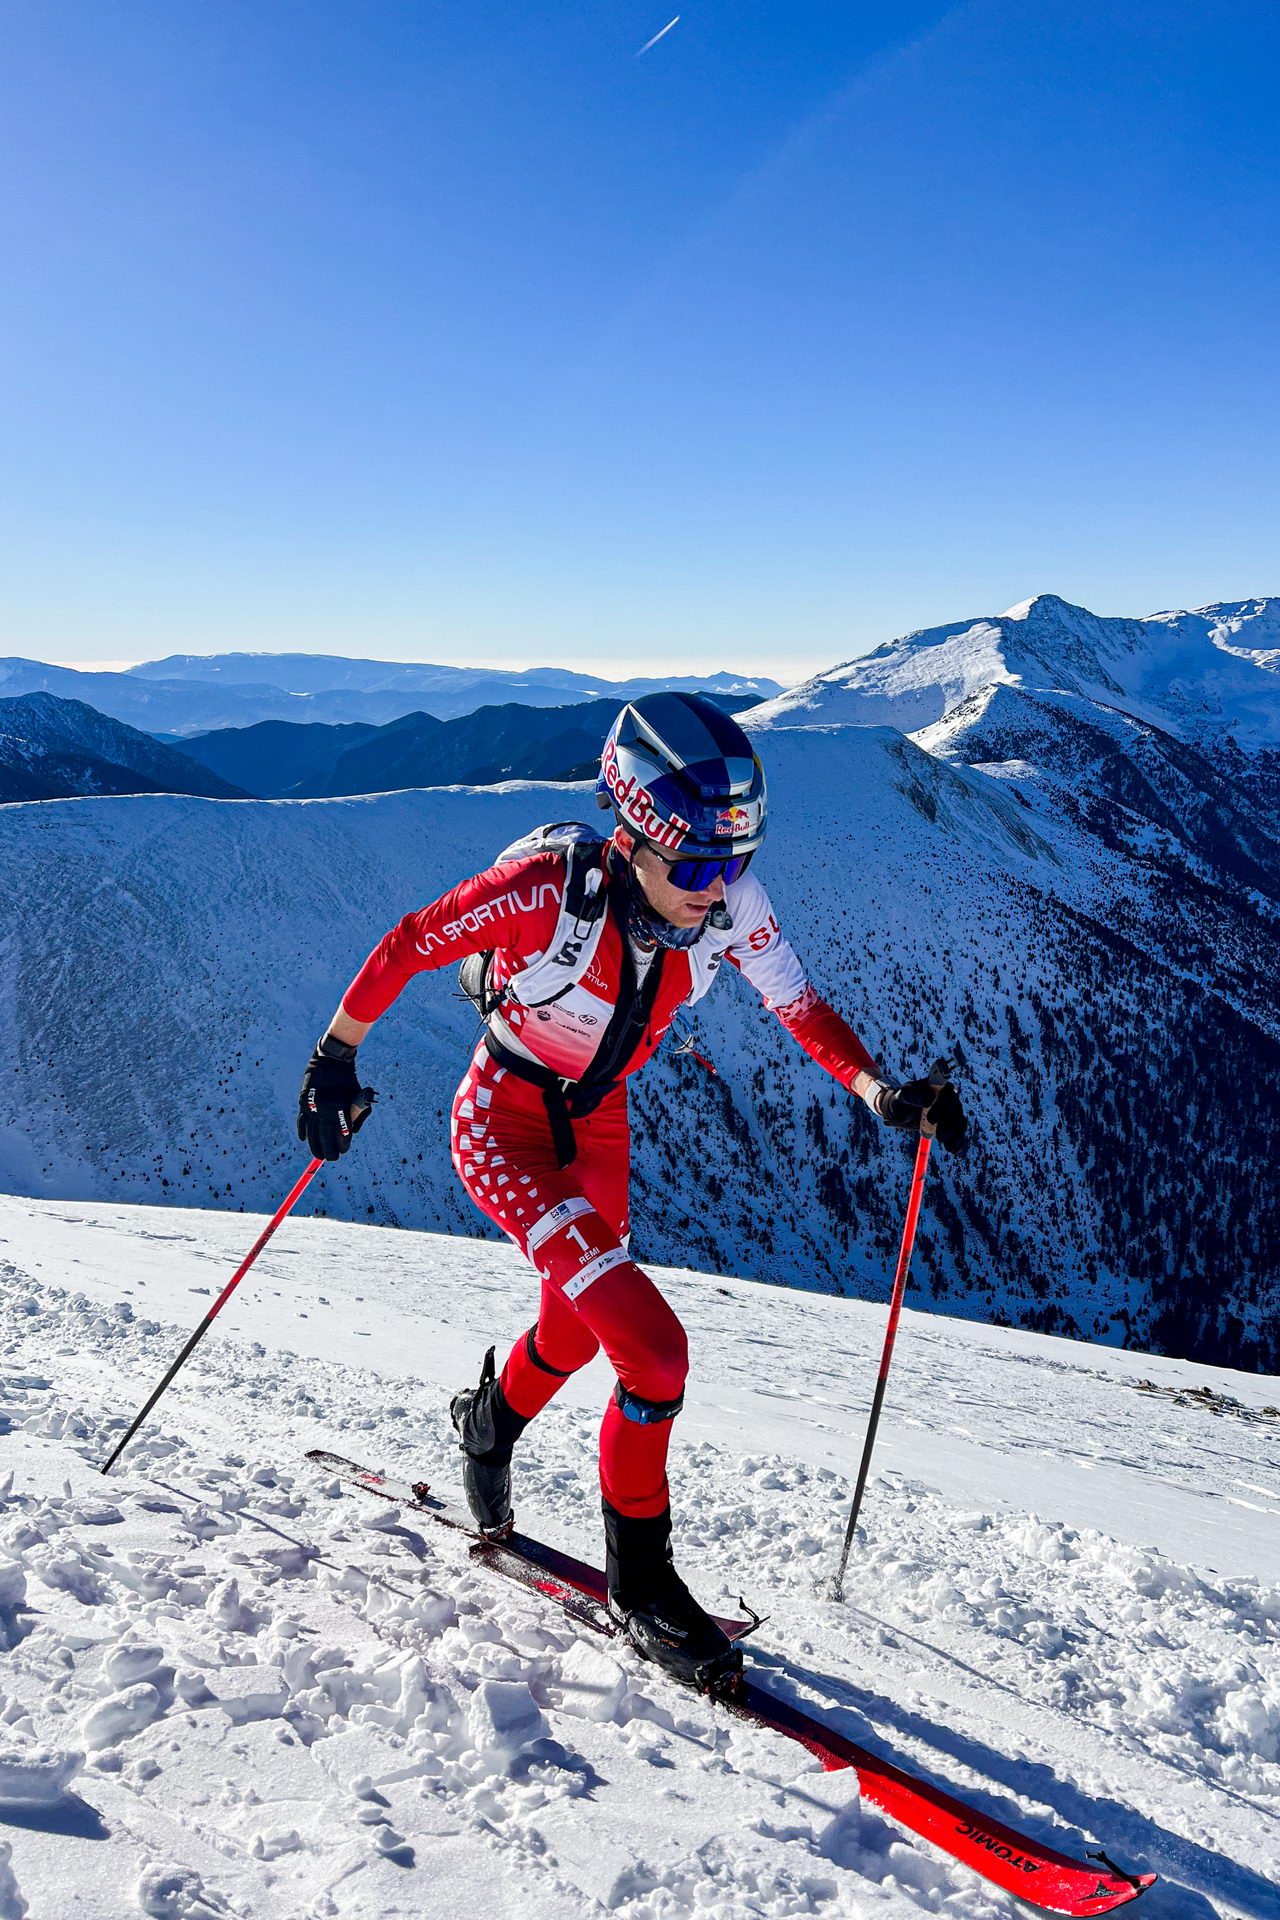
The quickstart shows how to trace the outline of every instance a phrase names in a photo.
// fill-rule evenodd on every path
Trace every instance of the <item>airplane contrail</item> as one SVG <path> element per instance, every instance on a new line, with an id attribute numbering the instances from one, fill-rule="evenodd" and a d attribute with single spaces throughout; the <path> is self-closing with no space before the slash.
<path id="1" fill-rule="evenodd" d="M 680 16 L 676 15 L 656 34 L 643 46 L 637 51 L 636 58 L 640 57 L 647 52 L 654 46 L 678 23 Z"/>

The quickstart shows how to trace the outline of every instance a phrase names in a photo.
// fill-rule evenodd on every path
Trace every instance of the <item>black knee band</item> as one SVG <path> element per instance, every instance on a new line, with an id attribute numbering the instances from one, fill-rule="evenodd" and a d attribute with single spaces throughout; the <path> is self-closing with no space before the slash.
<path id="1" fill-rule="evenodd" d="M 532 1364 L 539 1369 L 557 1378 L 564 1379 L 570 1378 L 573 1370 L 561 1370 L 554 1367 L 541 1356 L 536 1348 L 536 1324 L 527 1331 L 525 1338 L 526 1353 Z"/>
<path id="2" fill-rule="evenodd" d="M 663 1402 L 649 1400 L 628 1391 L 619 1380 L 613 1398 L 626 1419 L 639 1424 L 656 1424 L 672 1420 L 682 1410 L 684 1398 L 683 1392 L 674 1400 Z"/>

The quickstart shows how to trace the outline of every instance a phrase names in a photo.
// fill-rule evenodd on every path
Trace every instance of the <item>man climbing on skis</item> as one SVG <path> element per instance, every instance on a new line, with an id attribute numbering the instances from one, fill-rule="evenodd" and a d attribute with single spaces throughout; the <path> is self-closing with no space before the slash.
<path id="1" fill-rule="evenodd" d="M 966 1122 L 953 1088 L 888 1082 L 851 1029 L 808 983 L 750 864 L 766 833 L 766 776 L 743 729 L 715 704 L 685 693 L 655 693 L 624 706 L 605 743 L 597 794 L 616 822 L 607 841 L 576 825 L 542 829 L 432 904 L 408 915 L 386 935 L 358 973 L 306 1068 L 297 1131 L 319 1158 L 345 1153 L 364 1116 L 355 1050 L 414 974 L 463 961 L 462 981 L 485 1016 L 485 1029 L 452 1105 L 452 1156 L 468 1195 L 528 1258 L 542 1280 L 538 1316 L 495 1375 L 490 1349 L 477 1387 L 455 1395 L 451 1409 L 463 1452 L 466 1495 L 479 1529 L 496 1536 L 511 1528 L 510 1463 L 515 1441 L 566 1380 L 603 1348 L 617 1378 L 600 1431 L 600 1465 L 610 1612 L 641 1654 L 685 1679 L 708 1679 L 737 1660 L 725 1633 L 694 1599 L 673 1566 L 666 1462 L 672 1422 L 682 1406 L 687 1367 L 686 1333 L 668 1303 L 628 1252 L 629 1138 L 625 1082 L 659 1046 L 679 1007 L 704 995 L 726 958 L 745 975 L 801 1046 L 885 1123 L 918 1132 L 926 1121 L 946 1148 L 963 1148 Z"/>

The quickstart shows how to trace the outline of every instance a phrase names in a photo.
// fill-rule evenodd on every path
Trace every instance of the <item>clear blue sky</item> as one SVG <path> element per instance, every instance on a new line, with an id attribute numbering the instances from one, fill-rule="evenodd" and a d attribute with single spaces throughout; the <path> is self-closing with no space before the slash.
<path id="1" fill-rule="evenodd" d="M 1041 589 L 1128 614 L 1280 589 L 1277 389 L 1280 384 L 1280 28 L 1273 0 L 982 0 L 966 5 L 689 0 L 676 27 L 639 59 L 674 0 L 0 0 L 0 651 L 82 661 L 253 647 L 629 670 L 738 665 L 795 677 L 913 626 L 993 611 Z"/>

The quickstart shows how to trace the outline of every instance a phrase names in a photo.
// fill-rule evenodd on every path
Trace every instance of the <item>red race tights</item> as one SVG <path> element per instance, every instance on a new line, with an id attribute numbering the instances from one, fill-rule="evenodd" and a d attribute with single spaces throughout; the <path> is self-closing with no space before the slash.
<path id="1" fill-rule="evenodd" d="M 537 1327 L 516 1342 L 502 1370 L 501 1387 L 512 1409 L 528 1418 L 540 1412 L 568 1376 L 584 1366 L 603 1348 L 623 1389 L 649 1402 L 677 1401 L 688 1373 L 685 1329 L 654 1284 L 626 1253 L 629 1170 L 629 1136 L 625 1089 L 618 1087 L 591 1116 L 573 1122 L 578 1156 L 566 1169 L 559 1168 L 541 1091 L 500 1067 L 481 1045 L 456 1095 L 451 1116 L 454 1164 L 470 1197 L 521 1249 L 542 1278 Z M 669 1500 L 666 1473 L 670 1419 L 645 1424 L 628 1419 L 611 1396 L 600 1434 L 600 1480 L 605 1498 L 622 1513 L 646 1517 L 664 1512 Z"/>

